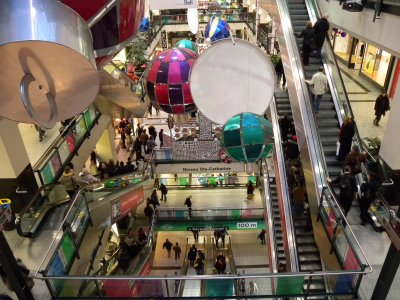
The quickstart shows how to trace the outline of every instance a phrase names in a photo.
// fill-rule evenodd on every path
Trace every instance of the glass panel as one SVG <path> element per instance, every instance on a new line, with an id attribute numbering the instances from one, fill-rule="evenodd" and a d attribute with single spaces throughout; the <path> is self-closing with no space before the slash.
<path id="1" fill-rule="evenodd" d="M 65 138 L 65 139 L 60 146 L 58 150 L 60 155 L 61 163 L 64 164 L 71 154 L 74 152 L 75 148 L 75 141 L 73 136 L 72 133 L 69 133 Z"/>
<path id="2" fill-rule="evenodd" d="M 41 175 L 45 185 L 46 184 L 52 183 L 55 176 L 60 170 L 62 165 L 61 166 L 61 161 L 59 156 L 57 152 L 54 151 L 50 159 L 45 165 L 41 171 Z"/>
<path id="3" fill-rule="evenodd" d="M 75 130 L 73 131 L 75 138 L 76 143 L 80 142 L 81 140 L 84 136 L 86 132 L 86 126 L 84 118 L 80 118 L 80 119 L 76 125 L 75 126 Z"/>

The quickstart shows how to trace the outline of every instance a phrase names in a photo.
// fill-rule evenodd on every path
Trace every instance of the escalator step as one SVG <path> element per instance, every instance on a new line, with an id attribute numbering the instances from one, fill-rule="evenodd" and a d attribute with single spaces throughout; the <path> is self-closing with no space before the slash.
<path id="1" fill-rule="evenodd" d="M 290 13 L 291 17 L 292 18 L 296 16 L 299 16 L 306 17 L 308 21 L 308 18 L 309 20 L 307 9 L 305 8 L 289 8 Z"/>
<path id="2" fill-rule="evenodd" d="M 298 246 L 298 252 L 299 254 L 308 253 L 320 253 L 317 251 L 319 251 L 316 245 L 306 245 L 304 246 Z"/>
<path id="3" fill-rule="evenodd" d="M 299 261 L 302 262 L 320 262 L 320 255 L 317 253 L 312 253 L 308 254 L 305 254 L 299 255 Z"/>
<path id="4" fill-rule="evenodd" d="M 322 271 L 322 267 L 321 264 L 311 264 L 307 265 L 309 264 L 303 265 L 301 262 L 300 267 L 300 271 Z"/>
<path id="5" fill-rule="evenodd" d="M 309 236 L 307 237 L 297 237 L 297 239 L 296 240 L 298 245 L 312 244 L 315 245 L 315 240 L 313 236 Z"/>
<path id="6" fill-rule="evenodd" d="M 323 148 L 325 156 L 329 156 L 331 155 L 335 156 L 336 154 L 336 148 L 338 147 L 334 146 L 327 146 L 323 147 Z"/>
<path id="7" fill-rule="evenodd" d="M 306 23 L 309 19 L 308 15 L 292 15 L 291 13 L 291 20 L 303 21 L 304 23 L 304 28 Z"/>
<path id="8" fill-rule="evenodd" d="M 294 9 L 301 9 L 306 10 L 306 5 L 303 3 L 289 3 L 288 6 L 290 11 L 292 11 Z"/>

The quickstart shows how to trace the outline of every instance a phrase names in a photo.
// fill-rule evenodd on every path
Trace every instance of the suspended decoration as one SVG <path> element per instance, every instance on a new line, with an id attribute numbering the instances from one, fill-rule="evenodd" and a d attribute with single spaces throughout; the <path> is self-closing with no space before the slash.
<path id="1" fill-rule="evenodd" d="M 150 22 L 148 17 L 144 17 L 140 25 L 139 32 L 147 32 L 149 30 L 150 26 Z"/>
<path id="2" fill-rule="evenodd" d="M 339 35 L 344 38 L 347 35 L 346 32 L 340 30 L 336 28 L 333 28 L 332 30 L 335 34 L 336 36 L 340 36 Z"/>
<path id="3" fill-rule="evenodd" d="M 147 95 L 154 106 L 168 113 L 179 114 L 188 113 L 196 110 L 190 90 L 189 81 L 189 76 L 190 70 L 194 62 L 197 57 L 196 53 L 185 48 L 173 48 L 159 53 L 150 64 L 144 75 L 144 79 Z"/>
<path id="4" fill-rule="evenodd" d="M 179 41 L 175 44 L 175 48 L 176 47 L 180 48 L 179 47 L 188 49 L 193 51 L 197 53 L 198 53 L 198 50 L 194 42 L 191 41 L 186 39 L 184 39 Z"/>
<path id="5" fill-rule="evenodd" d="M 210 38 L 212 42 L 216 42 L 217 40 L 229 38 L 230 36 L 230 28 L 227 22 L 218 18 L 219 17 L 212 17 L 210 21 L 207 25 L 205 29 L 205 39 Z"/>
<path id="6" fill-rule="evenodd" d="M 197 34 L 199 25 L 199 16 L 197 8 L 188 8 L 187 11 L 187 15 L 188 25 L 190 30 L 193 34 Z"/>
<path id="7" fill-rule="evenodd" d="M 68 7 L 59 2 L 50 0 L 33 0 L 27 1 L 1 0 L 0 5 L 0 54 L 2 66 L 0 73 L 0 116 L 19 122 L 36 123 L 41 127 L 49 129 L 53 127 L 57 121 L 68 119 L 80 113 L 92 103 L 99 91 L 99 80 L 93 52 L 92 38 L 86 22 L 75 12 Z"/>
<path id="8" fill-rule="evenodd" d="M 231 118 L 224 124 L 220 141 L 221 147 L 231 159 L 238 161 L 249 163 L 252 163 L 261 158 L 265 158 L 269 154 L 273 147 L 273 131 L 271 125 L 263 116 L 245 112 L 236 115 Z"/>
<path id="9" fill-rule="evenodd" d="M 208 10 L 220 10 L 221 8 L 221 4 L 217 1 L 212 1 L 214 2 L 209 2 L 208 5 Z"/>
<path id="10" fill-rule="evenodd" d="M 125 0 L 115 1 L 115 4 L 107 8 L 108 11 L 98 21 L 94 22 L 95 18 L 110 1 L 108 0 L 85 1 L 81 0 L 61 0 L 61 2 L 69 6 L 81 15 L 91 28 L 93 39 L 93 47 L 95 51 L 96 61 L 98 68 L 100 68 L 107 64 L 110 60 L 130 43 L 138 31 L 144 16 L 145 0 Z"/>
<path id="11" fill-rule="evenodd" d="M 253 44 L 236 38 L 234 46 L 231 40 L 221 40 L 217 42 L 211 47 L 207 48 L 198 58 L 192 68 L 190 76 L 190 90 L 197 108 L 209 119 L 218 124 L 223 124 L 230 118 L 235 115 L 244 111 L 262 115 L 266 110 L 272 100 L 275 84 L 276 76 L 271 62 L 259 48 Z"/>
<path id="12" fill-rule="evenodd" d="M 220 149 L 218 153 L 218 156 L 221 161 L 222 162 L 230 164 L 232 161 L 232 159 L 227 156 L 225 151 L 222 149 Z"/>

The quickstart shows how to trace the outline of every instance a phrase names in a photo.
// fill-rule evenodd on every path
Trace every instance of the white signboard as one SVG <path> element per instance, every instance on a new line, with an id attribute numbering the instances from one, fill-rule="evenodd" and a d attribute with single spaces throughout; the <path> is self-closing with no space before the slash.
<path id="1" fill-rule="evenodd" d="M 198 0 L 150 0 L 149 4 L 151 10 L 155 10 L 174 9 L 178 9 L 197 8 L 198 6 Z"/>
<path id="2" fill-rule="evenodd" d="M 240 229 L 257 229 L 258 223 L 256 222 L 238 222 L 237 224 L 237 228 Z"/>
<path id="3" fill-rule="evenodd" d="M 243 172 L 245 171 L 243 163 L 234 162 L 230 164 L 222 163 L 169 163 L 157 164 L 154 171 L 158 174 L 186 173 L 218 173 L 239 172 Z M 257 165 L 254 165 L 254 172 L 256 173 Z"/>

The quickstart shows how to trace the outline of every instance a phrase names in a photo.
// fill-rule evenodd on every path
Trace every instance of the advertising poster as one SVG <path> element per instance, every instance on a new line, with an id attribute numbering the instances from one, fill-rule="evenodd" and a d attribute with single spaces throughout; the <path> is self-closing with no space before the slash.
<path id="1" fill-rule="evenodd" d="M 61 145 L 59 149 L 59 153 L 62 164 L 63 163 L 67 160 L 70 154 L 74 152 L 75 148 L 75 142 L 73 137 L 71 133 L 69 133 L 64 141 Z"/>
<path id="2" fill-rule="evenodd" d="M 80 141 L 82 139 L 86 132 L 86 126 L 84 118 L 81 118 L 79 122 L 75 125 L 75 141 Z"/>
<path id="3" fill-rule="evenodd" d="M 112 223 L 116 222 L 125 216 L 131 211 L 138 207 L 144 200 L 144 196 L 143 185 L 134 190 L 125 194 L 111 202 L 111 219 Z"/>

